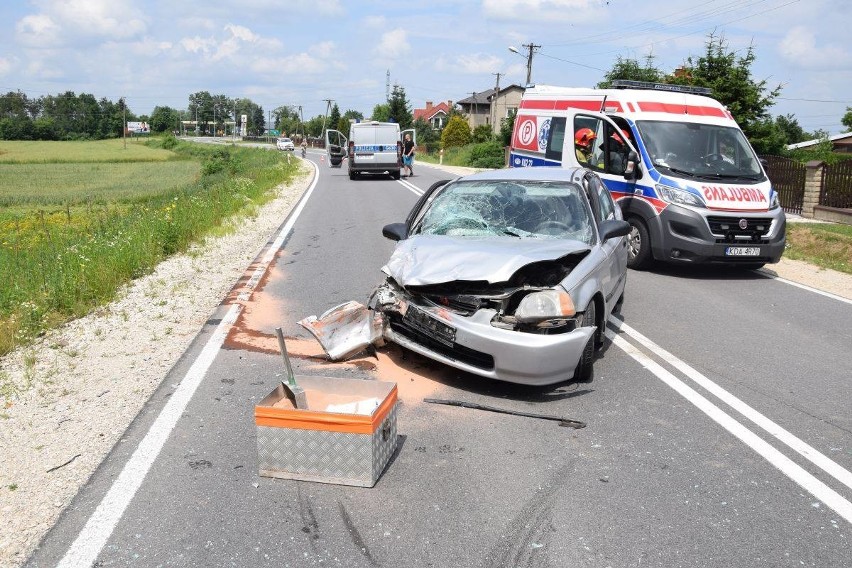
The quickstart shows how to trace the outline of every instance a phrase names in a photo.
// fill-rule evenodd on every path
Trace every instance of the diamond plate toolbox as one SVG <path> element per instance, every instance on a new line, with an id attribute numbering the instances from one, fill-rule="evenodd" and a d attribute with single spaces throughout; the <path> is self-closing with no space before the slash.
<path id="1" fill-rule="evenodd" d="M 308 401 L 308 410 L 296 409 L 288 399 L 284 388 L 280 385 L 255 406 L 255 421 L 257 430 L 258 468 L 261 476 L 367 487 L 373 487 L 384 470 L 397 445 L 397 383 L 379 381 L 310 376 L 297 376 L 298 383 L 305 391 Z"/>

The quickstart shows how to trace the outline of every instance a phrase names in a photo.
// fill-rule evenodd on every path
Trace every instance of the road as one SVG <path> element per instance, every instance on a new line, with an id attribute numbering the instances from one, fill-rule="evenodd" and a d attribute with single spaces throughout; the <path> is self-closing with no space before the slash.
<path id="1" fill-rule="evenodd" d="M 394 244 L 380 236 L 383 224 L 402 220 L 421 192 L 447 173 L 420 164 L 411 180 L 374 179 L 350 181 L 345 170 L 330 169 L 312 152 L 320 177 L 245 278 L 255 289 L 249 296 L 243 282 L 212 316 L 198 338 L 29 561 L 29 566 L 429 566 L 442 567 L 849 566 L 852 520 L 852 357 L 852 302 L 817 294 L 755 273 L 664 268 L 630 273 L 622 316 L 610 321 L 607 345 L 596 362 L 593 382 L 534 389 L 494 383 L 461 373 L 389 346 L 346 363 L 332 364 L 296 321 L 348 300 L 366 301 Z M 398 414 L 399 448 L 376 486 L 370 489 L 258 477 L 253 405 L 270 392 L 284 371 L 272 330 L 283 327 L 297 373 L 396 381 L 402 403 Z M 561 415 L 588 423 L 578 431 L 547 421 L 423 403 L 423 397 L 457 399 L 530 412 Z"/>

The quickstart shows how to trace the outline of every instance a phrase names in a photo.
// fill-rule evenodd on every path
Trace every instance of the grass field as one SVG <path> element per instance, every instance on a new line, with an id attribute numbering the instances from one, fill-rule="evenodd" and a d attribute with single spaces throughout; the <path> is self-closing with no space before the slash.
<path id="1" fill-rule="evenodd" d="M 182 143 L 171 137 L 128 144 L 126 153 L 122 141 L 0 143 L 0 283 L 0 355 L 29 342 L 50 328 L 111 301 L 121 286 L 144 274 L 169 255 L 184 250 L 207 235 L 221 230 L 231 216 L 250 213 L 276 195 L 272 189 L 297 173 L 299 161 L 286 162 L 279 153 L 261 149 Z"/>
<path id="2" fill-rule="evenodd" d="M 140 139 L 124 141 L 123 138 L 97 141 L 0 141 L 0 164 L 31 163 L 73 163 L 106 162 L 116 163 L 127 162 L 160 162 L 177 159 L 183 159 L 180 155 L 167 149 L 151 147 L 143 143 Z"/>
<path id="3" fill-rule="evenodd" d="M 784 254 L 785 257 L 797 260 L 803 260 L 821 267 L 835 270 L 852 275 L 852 225 L 820 223 L 787 223 L 787 249 Z"/>

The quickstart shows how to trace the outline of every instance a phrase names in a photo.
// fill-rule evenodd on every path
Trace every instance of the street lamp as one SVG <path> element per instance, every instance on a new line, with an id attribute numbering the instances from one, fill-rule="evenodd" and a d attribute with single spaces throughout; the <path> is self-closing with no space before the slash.
<path id="1" fill-rule="evenodd" d="M 527 53 L 526 57 L 527 61 L 527 66 L 526 85 L 524 86 L 529 86 L 531 83 L 531 75 L 532 63 L 533 55 L 536 49 L 540 48 L 542 46 L 531 43 L 529 44 L 523 44 L 522 47 L 527 48 Z M 508 46 L 509 51 L 523 56 L 516 47 L 512 46 Z"/>

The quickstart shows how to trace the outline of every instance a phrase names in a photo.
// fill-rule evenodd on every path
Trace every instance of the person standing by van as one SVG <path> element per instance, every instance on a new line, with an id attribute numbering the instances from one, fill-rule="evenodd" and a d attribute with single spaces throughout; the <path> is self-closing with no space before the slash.
<path id="1" fill-rule="evenodd" d="M 403 149 L 403 163 L 404 171 L 408 170 L 407 176 L 413 177 L 413 173 L 414 145 L 410 134 L 406 133 L 404 136 Z"/>

